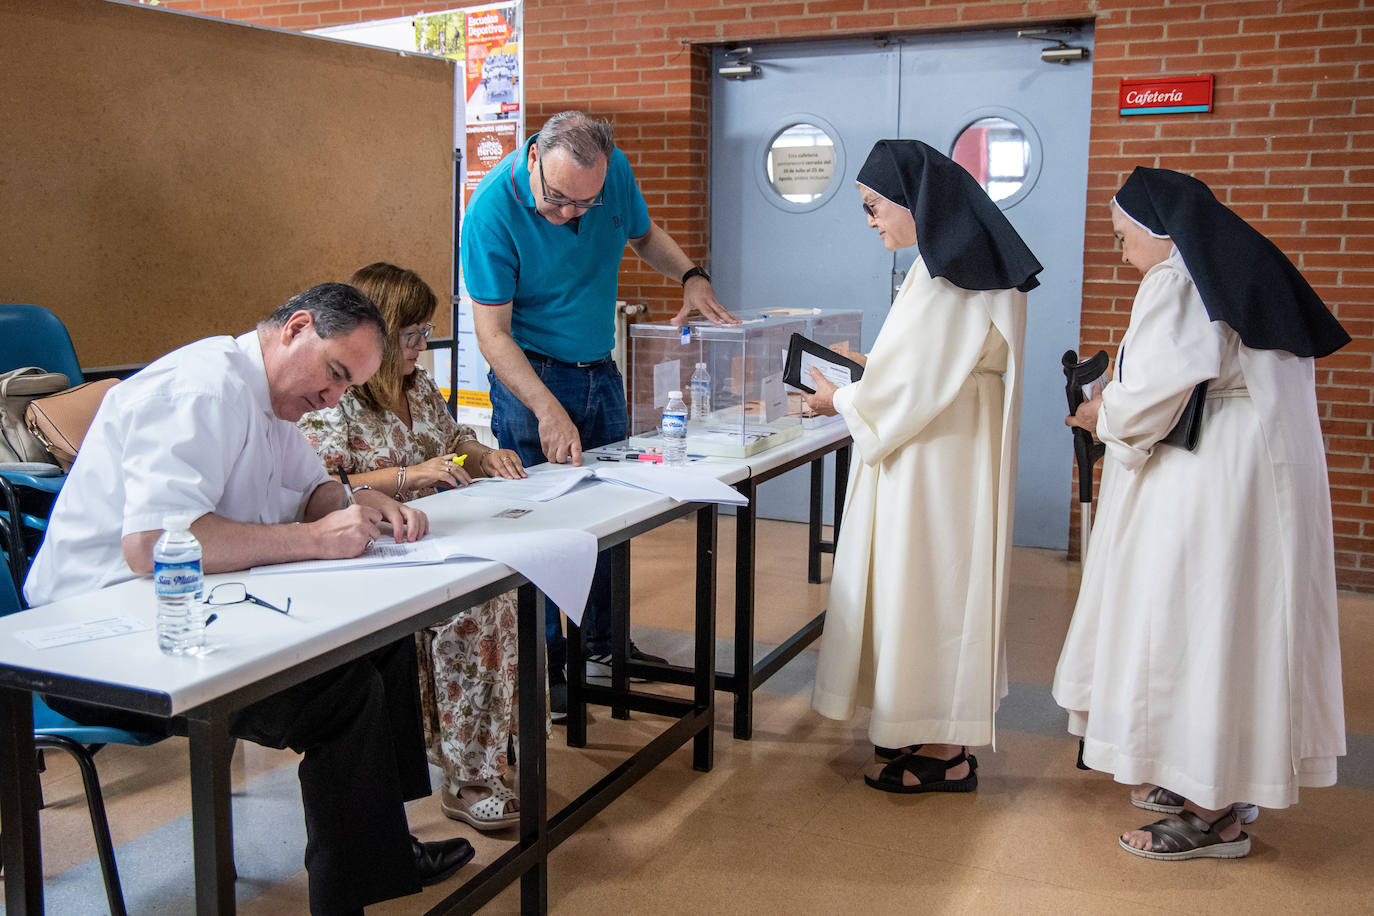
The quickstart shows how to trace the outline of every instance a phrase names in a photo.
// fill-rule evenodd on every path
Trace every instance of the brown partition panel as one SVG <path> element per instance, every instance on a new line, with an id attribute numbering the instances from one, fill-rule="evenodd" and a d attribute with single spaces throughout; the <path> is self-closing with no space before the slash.
<path id="1" fill-rule="evenodd" d="M 103 0 L 27 0 L 0 3 L 0 46 L 5 78 L 0 93 L 0 259 L 0 302 L 27 302 L 49 307 L 69 326 L 83 366 L 145 362 L 201 336 L 242 332 L 294 293 L 320 282 L 343 279 L 363 264 L 386 259 L 418 271 L 446 304 L 452 288 L 453 63 Z M 447 334 L 449 313 L 442 305 L 434 321 Z"/>

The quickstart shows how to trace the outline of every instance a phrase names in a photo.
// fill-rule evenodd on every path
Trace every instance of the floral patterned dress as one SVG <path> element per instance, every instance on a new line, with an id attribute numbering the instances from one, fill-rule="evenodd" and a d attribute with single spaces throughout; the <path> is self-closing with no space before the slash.
<path id="1" fill-rule="evenodd" d="M 463 784 L 502 779 L 508 770 L 507 739 L 517 731 L 517 691 L 516 595 L 513 590 L 460 613 L 446 622 L 416 634 L 420 660 L 420 689 L 429 760 L 445 771 L 449 791 L 456 794 Z M 411 465 L 454 451 L 459 443 L 477 438 L 473 428 L 456 424 L 429 374 L 417 366 L 414 384 L 407 393 L 412 420 L 410 428 L 393 412 L 380 413 L 365 407 L 351 388 L 335 407 L 305 414 L 297 424 L 331 473 L 341 466 L 350 474 Z M 434 493 L 433 488 L 405 493 L 407 499 Z"/>

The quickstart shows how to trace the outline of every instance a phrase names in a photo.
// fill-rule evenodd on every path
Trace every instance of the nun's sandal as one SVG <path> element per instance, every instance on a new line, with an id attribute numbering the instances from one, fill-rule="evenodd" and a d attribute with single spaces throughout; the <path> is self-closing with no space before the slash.
<path id="1" fill-rule="evenodd" d="M 1141 800 L 1131 799 L 1132 805 L 1145 810 L 1169 814 L 1177 814 L 1184 810 L 1185 799 L 1181 796 L 1157 785 Z"/>
<path id="2" fill-rule="evenodd" d="M 964 748 L 954 757 L 946 760 L 910 753 L 900 754 L 883 767 L 876 778 L 864 774 L 865 784 L 880 790 L 902 794 L 933 792 L 959 793 L 972 791 L 977 788 L 976 759 Z M 966 762 L 970 765 L 968 774 L 961 779 L 946 779 L 946 772 Z M 907 784 L 904 777 L 908 772 L 919 781 L 914 784 Z"/>
<path id="3" fill-rule="evenodd" d="M 1233 807 L 1215 821 L 1209 822 L 1194 812 L 1185 809 L 1176 815 L 1138 829 L 1151 835 L 1151 848 L 1139 849 L 1129 844 L 1123 836 L 1118 838 L 1119 845 L 1128 852 L 1141 857 L 1164 861 L 1178 861 L 1199 858 L 1241 858 L 1249 853 L 1252 844 L 1249 836 L 1242 830 L 1234 840 L 1222 840 L 1221 833 L 1238 821 L 1237 812 Z"/>

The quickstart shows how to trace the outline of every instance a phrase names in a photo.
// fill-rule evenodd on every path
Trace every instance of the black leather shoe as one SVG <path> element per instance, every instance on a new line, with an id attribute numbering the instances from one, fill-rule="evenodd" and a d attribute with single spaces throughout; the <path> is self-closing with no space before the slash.
<path id="1" fill-rule="evenodd" d="M 472 859 L 474 855 L 474 849 L 468 840 L 460 837 L 442 841 L 423 843 L 412 835 L 411 840 L 417 875 L 422 885 L 426 887 L 439 883 L 449 878 Z"/>

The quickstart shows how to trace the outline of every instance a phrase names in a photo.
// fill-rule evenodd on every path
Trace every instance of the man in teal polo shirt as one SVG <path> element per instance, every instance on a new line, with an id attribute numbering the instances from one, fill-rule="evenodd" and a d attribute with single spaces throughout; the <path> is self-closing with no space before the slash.
<path id="1" fill-rule="evenodd" d="M 506 157 L 480 182 L 466 210 L 461 233 L 461 266 L 480 348 L 491 367 L 492 428 L 501 446 L 515 450 L 527 466 L 544 462 L 581 464 L 582 450 L 626 438 L 628 427 L 623 381 L 610 356 L 614 343 L 618 271 L 626 243 L 654 270 L 683 284 L 683 307 L 672 320 L 679 325 L 695 310 L 716 324 L 738 322 L 716 299 L 708 276 L 662 228 L 653 223 L 624 153 L 615 147 L 611 124 L 575 110 L 555 115 L 521 148 Z M 600 562 L 584 616 L 590 681 L 610 678 L 609 569 Z M 562 670 L 567 654 L 556 608 L 550 605 L 546 625 L 552 704 L 557 719 L 566 705 Z M 631 658 L 656 660 L 632 647 Z"/>

